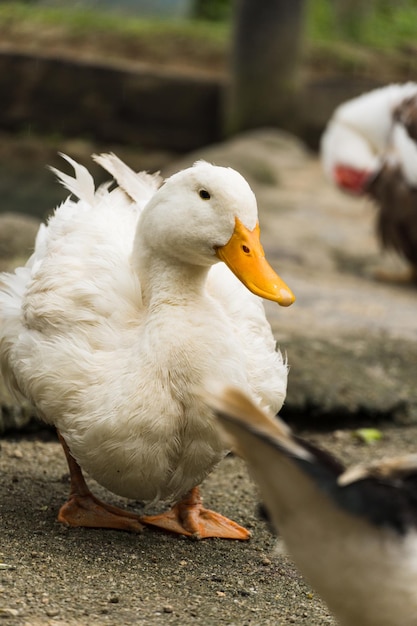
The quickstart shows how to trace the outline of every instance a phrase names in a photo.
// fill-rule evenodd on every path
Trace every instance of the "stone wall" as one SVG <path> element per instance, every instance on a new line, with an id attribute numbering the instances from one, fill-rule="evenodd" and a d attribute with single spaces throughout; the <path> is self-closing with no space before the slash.
<path id="1" fill-rule="evenodd" d="M 37 56 L 25 53 L 0 51 L 0 129 L 16 132 L 29 131 L 45 134 L 56 134 L 66 137 L 85 137 L 107 142 L 115 142 L 184 152 L 217 140 L 220 136 L 220 113 L 223 85 L 220 79 L 205 75 L 166 71 L 145 66 L 139 69 L 136 62 L 132 68 L 128 62 L 111 64 L 94 60 L 90 61 Z"/>

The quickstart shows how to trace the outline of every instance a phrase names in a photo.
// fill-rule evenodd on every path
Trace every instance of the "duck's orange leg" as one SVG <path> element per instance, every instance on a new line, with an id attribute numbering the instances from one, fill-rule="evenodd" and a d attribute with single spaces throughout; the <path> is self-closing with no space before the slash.
<path id="1" fill-rule="evenodd" d="M 140 522 L 140 517 L 135 514 L 102 502 L 92 494 L 87 485 L 83 476 L 81 468 L 73 457 L 64 439 L 58 431 L 58 436 L 65 452 L 70 474 L 70 493 L 68 501 L 62 506 L 58 514 L 58 521 L 70 526 L 77 527 L 107 528 L 112 529 L 139 532 L 143 531 L 143 526 Z"/>
<path id="2" fill-rule="evenodd" d="M 199 488 L 195 487 L 179 502 L 166 512 L 158 515 L 150 516 L 144 516 L 140 518 L 143 524 L 151 525 L 175 533 L 190 536 L 198 539 L 212 537 L 232 539 L 246 540 L 250 538 L 250 532 L 233 521 L 213 511 L 203 508 Z"/>

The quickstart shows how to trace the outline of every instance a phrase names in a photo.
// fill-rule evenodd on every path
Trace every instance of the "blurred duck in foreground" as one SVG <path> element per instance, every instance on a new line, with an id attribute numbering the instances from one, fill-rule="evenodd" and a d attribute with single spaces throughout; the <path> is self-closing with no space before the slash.
<path id="1" fill-rule="evenodd" d="M 240 385 L 262 405 L 275 412 L 281 408 L 286 393 L 287 365 L 277 348 L 260 298 L 268 298 L 286 307 L 294 301 L 294 295 L 267 262 L 260 242 L 256 199 L 246 180 L 234 170 L 200 162 L 162 182 L 157 176 L 134 172 L 114 155 L 96 156 L 96 161 L 113 175 L 118 184 L 112 190 L 108 184 L 96 189 L 88 169 L 67 158 L 75 169 L 75 177 L 56 171 L 59 179 L 77 199 L 67 198 L 38 234 L 34 253 L 24 268 L 0 276 L 0 360 L 3 376 L 13 391 L 29 399 L 45 421 L 56 426 L 68 461 L 71 478 L 70 499 L 60 510 L 58 519 L 68 525 L 140 531 L 144 524 L 195 537 L 249 538 L 249 531 L 219 514 L 203 508 L 198 486 L 227 452 L 216 427 L 214 416 L 196 391 L 214 372 L 230 383 Z M 140 516 L 99 501 L 87 488 L 82 469 L 114 494 L 136 500 L 176 502 L 171 509 L 158 515 Z"/>
<path id="2" fill-rule="evenodd" d="M 258 485 L 273 522 L 301 572 L 327 603 L 342 626 L 415 626 L 417 622 L 417 454 L 353 467 L 346 470 L 328 454 L 294 435 L 283 422 L 261 411 L 238 390 L 228 389 L 221 395 L 210 399 L 223 429 L 236 450 L 245 458 Z"/>
<path id="3" fill-rule="evenodd" d="M 383 248 L 394 250 L 410 264 L 410 274 L 394 277 L 381 274 L 381 278 L 417 282 L 417 84 L 410 82 L 403 84 L 393 84 L 364 94 L 340 105 L 333 114 L 321 138 L 321 158 L 325 172 L 332 182 L 344 191 L 359 195 L 364 194 L 373 199 L 377 207 L 377 233 Z"/>

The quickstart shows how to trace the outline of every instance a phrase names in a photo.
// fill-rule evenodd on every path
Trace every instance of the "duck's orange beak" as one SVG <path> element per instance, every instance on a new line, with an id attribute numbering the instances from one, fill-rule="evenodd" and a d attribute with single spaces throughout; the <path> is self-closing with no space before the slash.
<path id="1" fill-rule="evenodd" d="M 274 301 L 283 306 L 289 306 L 295 301 L 295 297 L 289 288 L 267 262 L 263 248 L 260 242 L 260 230 L 258 222 L 252 231 L 248 230 L 239 219 L 235 217 L 235 229 L 228 243 L 216 249 L 216 254 L 253 294 Z"/>

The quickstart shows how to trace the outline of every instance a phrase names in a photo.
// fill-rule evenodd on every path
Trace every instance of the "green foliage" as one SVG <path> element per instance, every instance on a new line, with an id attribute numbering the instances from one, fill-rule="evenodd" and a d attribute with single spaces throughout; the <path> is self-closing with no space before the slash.
<path id="1" fill-rule="evenodd" d="M 25 23 L 37 24 L 45 26 L 65 26 L 66 31 L 76 35 L 99 32 L 107 32 L 122 37 L 139 36 L 143 37 L 165 35 L 176 37 L 184 36 L 200 41 L 203 37 L 205 41 L 224 41 L 228 28 L 227 24 L 216 24 L 201 20 L 178 20 L 142 18 L 130 15 L 127 17 L 122 14 L 91 9 L 83 9 L 76 5 L 73 9 L 69 3 L 67 8 L 61 8 L 42 6 L 36 4 L 21 2 L 0 2 L 0 27 L 20 25 L 22 29 Z"/>
<path id="2" fill-rule="evenodd" d="M 232 11 L 232 0 L 195 0 L 194 5 L 194 14 L 197 19 L 200 19 L 212 21 L 224 21 L 230 19 Z"/>
<path id="3" fill-rule="evenodd" d="M 192 20 L 178 20 L 146 19 L 109 12 L 80 8 L 81 3 L 67 3 L 67 7 L 56 8 L 40 5 L 36 2 L 4 2 L 0 1 L 0 28 L 4 30 L 11 26 L 22 31 L 26 24 L 66 28 L 65 32 L 75 36 L 98 33 L 106 33 L 122 38 L 139 38 L 149 41 L 153 39 L 159 44 L 163 38 L 181 40 L 226 48 L 230 38 L 233 0 L 194 0 L 194 10 Z M 313 45 L 338 45 L 344 42 L 375 49 L 398 48 L 409 45 L 415 48 L 417 40 L 417 0 L 312 0 L 306 0 L 306 39 Z M 341 5 L 346 8 L 341 12 Z M 349 10 L 349 3 L 353 8 Z"/>
<path id="4" fill-rule="evenodd" d="M 409 43 L 414 45 L 417 40 L 417 0 L 399 0 L 395 2 L 388 0 L 371 0 L 360 2 L 353 0 L 343 2 L 332 0 L 307 0 L 307 36 L 312 41 L 349 41 L 373 48 L 393 48 Z M 339 9 L 342 4 L 345 10 Z"/>

